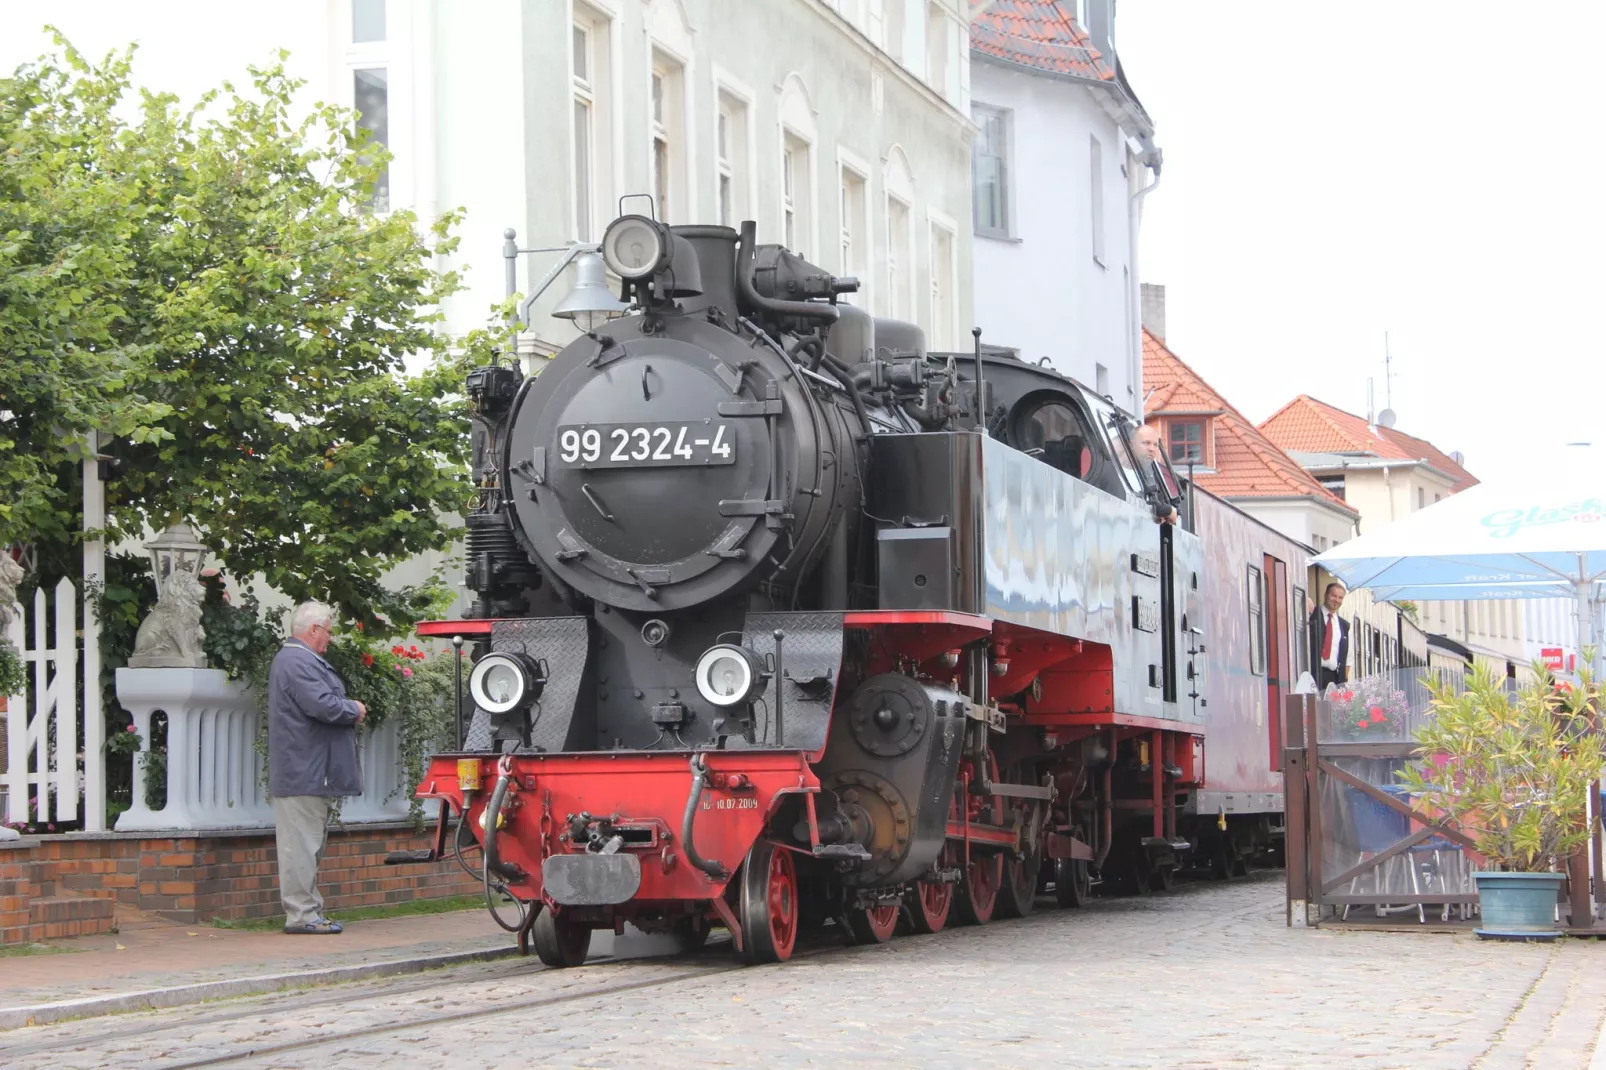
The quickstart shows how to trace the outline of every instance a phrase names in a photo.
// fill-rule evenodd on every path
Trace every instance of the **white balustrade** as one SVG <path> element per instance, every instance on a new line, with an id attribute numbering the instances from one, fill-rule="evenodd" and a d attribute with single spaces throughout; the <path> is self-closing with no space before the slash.
<path id="1" fill-rule="evenodd" d="M 117 699 L 133 716 L 137 732 L 149 747 L 152 717 L 159 711 L 167 716 L 167 802 L 160 812 L 145 806 L 146 767 L 142 755 L 135 758 L 132 807 L 118 818 L 116 831 L 158 831 L 272 827 L 273 815 L 263 776 L 263 759 L 255 747 L 261 713 L 249 687 L 229 680 L 221 669 L 121 668 L 117 672 Z M 358 730 L 364 794 L 343 801 L 340 819 L 343 824 L 406 820 L 412 788 L 400 766 L 399 726 L 392 720 L 371 732 Z"/>

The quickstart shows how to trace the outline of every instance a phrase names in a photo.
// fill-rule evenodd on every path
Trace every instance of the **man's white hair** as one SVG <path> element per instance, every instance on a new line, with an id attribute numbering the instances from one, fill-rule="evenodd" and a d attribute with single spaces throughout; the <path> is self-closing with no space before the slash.
<path id="1" fill-rule="evenodd" d="M 292 614 L 290 624 L 290 634 L 296 635 L 318 625 L 328 626 L 332 624 L 334 612 L 330 606 L 316 602 L 306 602 L 296 606 Z"/>

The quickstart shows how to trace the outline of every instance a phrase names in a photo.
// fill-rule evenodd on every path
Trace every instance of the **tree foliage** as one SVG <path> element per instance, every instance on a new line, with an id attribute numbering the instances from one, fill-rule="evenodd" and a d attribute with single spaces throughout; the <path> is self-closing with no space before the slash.
<path id="1" fill-rule="evenodd" d="M 424 229 L 409 212 L 375 213 L 366 208 L 390 157 L 357 130 L 351 111 L 320 105 L 298 120 L 291 104 L 300 86 L 279 65 L 252 70 L 249 89 L 224 88 L 184 111 L 173 96 L 146 92 L 130 99 L 130 49 L 93 66 L 58 38 L 64 50 L 0 80 L 0 344 L 12 355 L 0 380 L 0 506 L 0 544 L 70 538 L 73 512 L 65 475 L 90 427 L 119 437 L 110 448 L 125 468 L 107 487 L 110 535 L 135 535 L 188 516 L 227 570 L 240 577 L 259 573 L 293 599 L 322 598 L 373 630 L 404 625 L 427 607 L 429 590 L 386 591 L 379 578 L 400 559 L 448 546 L 454 534 L 445 520 L 466 501 L 466 424 L 454 395 L 469 353 L 450 357 L 437 330 L 439 301 L 459 287 L 457 276 L 434 265 L 455 247 L 453 212 Z M 427 367 L 410 374 L 404 360 L 427 356 Z"/>

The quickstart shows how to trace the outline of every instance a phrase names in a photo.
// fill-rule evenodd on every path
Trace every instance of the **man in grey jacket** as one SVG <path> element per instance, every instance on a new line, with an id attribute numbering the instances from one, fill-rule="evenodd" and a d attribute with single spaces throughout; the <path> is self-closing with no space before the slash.
<path id="1" fill-rule="evenodd" d="M 346 698 L 343 682 L 322 656 L 329 646 L 333 612 L 327 605 L 311 602 L 298 605 L 291 615 L 290 636 L 271 664 L 268 688 L 270 793 L 273 798 L 281 896 L 286 915 L 286 934 L 338 934 L 343 926 L 322 916 L 323 900 L 315 884 L 333 798 L 360 795 L 362 788 L 356 745 L 356 727 L 366 716 L 365 704 Z"/>

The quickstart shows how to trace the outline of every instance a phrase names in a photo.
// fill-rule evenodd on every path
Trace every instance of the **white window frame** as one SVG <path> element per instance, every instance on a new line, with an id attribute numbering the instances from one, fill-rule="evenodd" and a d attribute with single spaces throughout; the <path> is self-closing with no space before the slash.
<path id="1" fill-rule="evenodd" d="M 856 294 L 844 295 L 845 300 L 862 308 L 872 308 L 875 243 L 873 221 L 873 192 L 872 169 L 867 161 L 850 150 L 839 146 L 836 157 L 839 234 L 837 252 L 841 273 L 859 278 L 860 287 Z M 857 219 L 847 219 L 849 207 L 845 202 L 845 175 L 851 173 L 861 183 L 862 194 Z M 844 244 L 852 245 L 855 255 L 848 257 L 841 255 Z"/>
<path id="2" fill-rule="evenodd" d="M 570 74 L 574 107 L 571 114 L 571 180 L 574 184 L 571 200 L 573 232 L 577 241 L 594 241 L 598 239 L 596 210 L 598 103 L 595 79 L 597 71 L 596 47 L 597 27 L 594 20 L 588 18 L 577 4 L 571 23 Z M 581 74 L 574 63 L 573 34 L 584 34 L 585 74 Z M 578 112 L 583 105 L 586 115 L 585 145 L 582 159 Z M 586 188 L 582 196 L 582 163 Z"/>
<path id="3" fill-rule="evenodd" d="M 676 3 L 654 3 L 650 9 L 643 85 L 647 87 L 643 143 L 648 154 L 648 175 L 651 180 L 656 144 L 662 134 L 667 147 L 669 204 L 658 208 L 659 215 L 673 224 L 699 222 L 699 195 L 693 148 L 696 144 L 694 89 L 697 77 L 691 38 L 692 28 L 682 20 L 683 10 Z M 666 86 L 666 105 L 673 99 L 675 114 L 666 116 L 662 130 L 655 119 L 651 100 L 651 83 L 654 73 L 667 74 L 678 80 L 678 84 Z M 656 203 L 658 190 L 655 186 L 651 191 Z"/>
<path id="4" fill-rule="evenodd" d="M 930 88 L 946 101 L 948 98 L 948 83 L 955 63 L 953 41 L 953 21 L 951 13 L 939 0 L 926 0 L 923 13 L 922 40 L 925 46 L 922 61 L 924 69 L 923 79 Z M 932 59 L 940 56 L 941 72 L 932 70 Z M 941 39 L 933 43 L 934 29 Z M 936 79 L 939 72 L 942 80 Z"/>
<path id="5" fill-rule="evenodd" d="M 355 109 L 355 75 L 360 70 L 383 69 L 386 75 L 386 145 L 392 157 L 388 166 L 386 206 L 381 215 L 403 208 L 413 207 L 416 199 L 415 172 L 412 161 L 416 152 L 414 126 L 416 114 L 409 89 L 413 83 L 412 42 L 412 5 L 394 0 L 387 0 L 385 12 L 385 40 L 357 43 L 353 41 L 353 6 L 351 0 L 338 0 L 333 9 L 336 39 L 341 42 L 340 83 L 334 97 L 342 106 Z"/>
<path id="6" fill-rule="evenodd" d="M 756 137 L 755 94 L 747 85 L 719 64 L 711 64 L 711 73 L 714 90 L 713 111 L 710 118 L 716 164 L 709 192 L 712 198 L 712 218 L 717 221 L 720 204 L 720 181 L 722 174 L 728 174 L 732 181 L 732 226 L 738 228 L 743 220 L 759 218 L 756 212 L 758 189 L 754 155 Z M 740 142 L 731 158 L 723 161 L 719 159 L 718 136 L 720 115 L 726 108 L 726 100 L 740 108 L 738 119 Z"/>
<path id="7" fill-rule="evenodd" d="M 916 250 L 917 218 L 915 207 L 917 191 L 914 175 L 901 146 L 893 145 L 886 155 L 882 170 L 882 205 L 884 262 L 886 286 L 882 304 L 882 314 L 915 322 L 918 318 L 919 296 Z M 907 223 L 907 235 L 900 248 L 893 238 L 894 202 L 904 210 Z M 908 281 L 908 308 L 899 309 L 899 284 L 906 276 Z"/>
<path id="8" fill-rule="evenodd" d="M 778 169 L 776 182 L 777 200 L 776 219 L 779 233 L 792 252 L 818 262 L 819 192 L 819 139 L 811 93 L 797 72 L 791 72 L 782 82 L 777 119 L 776 160 Z M 797 191 L 787 192 L 789 141 L 796 142 L 803 151 L 804 158 L 801 172 L 793 171 L 793 181 L 800 175 L 804 183 L 800 203 L 789 203 L 790 197 L 797 196 Z M 802 218 L 793 240 L 787 241 L 789 214 L 795 219 L 800 213 Z"/>
<path id="9" fill-rule="evenodd" d="M 1012 170 L 1011 149 L 1013 141 L 1013 115 L 1012 110 L 972 100 L 971 111 L 973 119 L 979 111 L 998 118 L 1001 133 L 1000 204 L 1001 226 L 996 228 L 982 225 L 979 215 L 979 202 L 973 206 L 973 225 L 975 234 L 984 237 L 1009 240 L 1013 238 L 1012 201 L 1010 183 Z M 979 190 L 979 185 L 975 180 L 975 165 L 973 160 L 972 172 L 973 189 Z"/>

